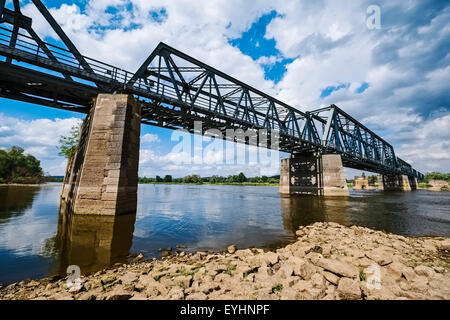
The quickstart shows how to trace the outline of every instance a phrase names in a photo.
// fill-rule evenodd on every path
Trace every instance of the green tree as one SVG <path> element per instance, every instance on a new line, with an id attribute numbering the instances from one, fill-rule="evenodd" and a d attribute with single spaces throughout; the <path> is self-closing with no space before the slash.
<path id="1" fill-rule="evenodd" d="M 164 180 L 164 182 L 169 183 L 173 182 L 172 181 L 172 176 L 170 175 L 165 175 Z"/>
<path id="2" fill-rule="evenodd" d="M 430 172 L 426 174 L 424 180 L 425 183 L 428 183 L 433 180 L 444 180 L 448 182 L 450 182 L 450 173 L 433 172 Z"/>
<path id="3" fill-rule="evenodd" d="M 60 151 L 58 155 L 63 156 L 67 159 L 71 158 L 75 155 L 79 140 L 80 136 L 80 133 L 81 123 L 73 126 L 68 136 L 61 136 L 58 147 Z"/>
<path id="4" fill-rule="evenodd" d="M 24 154 L 24 149 L 14 146 L 6 150 L 0 150 L 0 178 L 2 183 L 40 183 L 44 180 L 42 168 L 40 166 L 40 161 L 33 156 Z"/>
<path id="5" fill-rule="evenodd" d="M 368 182 L 371 184 L 376 184 L 374 183 L 378 182 L 378 177 L 375 175 L 370 176 L 368 178 Z"/>
<path id="6" fill-rule="evenodd" d="M 160 176 L 156 176 L 156 182 L 160 183 L 164 181 L 163 180 Z"/>
<path id="7" fill-rule="evenodd" d="M 201 184 L 202 182 L 202 180 L 200 176 L 193 174 L 195 175 L 189 175 L 184 177 L 183 179 L 183 183 Z"/>
<path id="8" fill-rule="evenodd" d="M 245 173 L 240 172 L 242 173 L 238 173 L 240 174 L 236 176 L 234 180 L 236 181 L 234 182 L 242 183 L 247 182 L 247 179 L 245 175 L 243 174 Z"/>

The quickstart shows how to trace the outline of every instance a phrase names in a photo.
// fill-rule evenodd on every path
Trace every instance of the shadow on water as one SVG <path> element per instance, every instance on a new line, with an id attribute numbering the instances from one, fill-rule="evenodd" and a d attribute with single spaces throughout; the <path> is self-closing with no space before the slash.
<path id="1" fill-rule="evenodd" d="M 60 210 L 58 222 L 58 232 L 56 238 L 55 245 L 59 254 L 59 267 L 58 273 L 62 274 L 66 273 L 67 266 L 72 265 L 76 265 L 80 267 L 82 273 L 90 273 L 107 267 L 115 263 L 123 263 L 127 262 L 129 253 L 132 243 L 136 214 L 132 214 L 117 216 L 101 216 L 83 215 L 65 214 Z"/>
<path id="2" fill-rule="evenodd" d="M 13 217 L 23 215 L 28 208 L 30 208 L 33 203 L 33 201 L 40 188 L 38 187 L 5 186 L 0 186 L 0 223 L 4 223 L 8 221 Z"/>
<path id="3" fill-rule="evenodd" d="M 343 225 L 357 225 L 387 232 L 409 236 L 450 236 L 450 230 L 448 226 L 450 222 L 450 194 L 446 193 L 438 194 L 421 190 L 410 192 L 352 191 L 350 197 L 346 198 L 299 197 L 281 198 L 281 212 L 285 229 L 294 232 L 301 226 L 305 226 L 313 223 L 326 221 L 339 223 Z"/>

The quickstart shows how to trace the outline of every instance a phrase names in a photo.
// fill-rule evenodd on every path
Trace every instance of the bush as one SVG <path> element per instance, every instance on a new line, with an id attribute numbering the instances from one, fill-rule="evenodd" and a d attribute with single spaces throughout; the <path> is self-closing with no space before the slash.
<path id="1" fill-rule="evenodd" d="M 0 150 L 0 175 L 1 183 L 17 183 L 32 184 L 44 182 L 44 176 L 42 168 L 40 166 L 40 161 L 31 155 L 25 155 L 23 149 L 17 146 L 13 146 L 7 150 Z"/>

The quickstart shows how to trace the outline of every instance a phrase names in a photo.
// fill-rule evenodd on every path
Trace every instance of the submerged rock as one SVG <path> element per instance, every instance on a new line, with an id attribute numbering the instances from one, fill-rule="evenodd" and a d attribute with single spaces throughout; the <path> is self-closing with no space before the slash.
<path id="1" fill-rule="evenodd" d="M 227 252 L 231 254 L 234 254 L 236 252 L 237 248 L 235 245 L 231 245 L 227 247 Z"/>

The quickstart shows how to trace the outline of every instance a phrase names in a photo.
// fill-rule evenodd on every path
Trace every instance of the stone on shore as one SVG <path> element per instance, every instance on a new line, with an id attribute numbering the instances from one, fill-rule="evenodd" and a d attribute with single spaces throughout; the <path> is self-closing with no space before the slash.
<path id="1" fill-rule="evenodd" d="M 0 300 L 28 299 L 39 300 L 153 300 L 160 299 L 183 300 L 212 300 L 235 299 L 239 300 L 306 299 L 328 300 L 333 299 L 435 299 L 450 300 L 450 239 L 441 237 L 409 238 L 355 226 L 347 227 L 334 223 L 317 223 L 299 229 L 297 241 L 273 252 L 255 248 L 240 250 L 230 245 L 223 253 L 197 253 L 164 251 L 166 258 L 147 260 L 142 258 L 127 265 L 118 264 L 92 274 L 82 275 L 82 285 L 76 289 L 67 288 L 66 277 L 62 276 L 21 282 L 0 287 Z"/>

